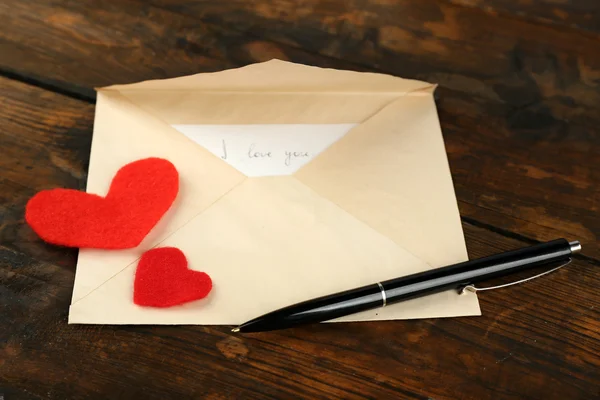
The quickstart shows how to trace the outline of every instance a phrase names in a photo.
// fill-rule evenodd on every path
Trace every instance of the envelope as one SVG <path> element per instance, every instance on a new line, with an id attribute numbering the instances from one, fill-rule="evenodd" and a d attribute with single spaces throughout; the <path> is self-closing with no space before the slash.
<path id="1" fill-rule="evenodd" d="M 173 206 L 137 248 L 117 251 L 85 249 L 80 250 L 68 323 L 93 324 L 237 324 L 284 306 L 328 294 L 467 260 L 467 254 L 451 177 L 433 96 L 434 84 L 379 74 L 326 69 L 275 60 L 235 69 L 98 89 L 87 189 L 89 193 L 105 194 L 116 171 L 127 163 L 149 156 L 169 159 L 180 173 L 180 191 Z M 133 282 L 138 259 L 148 249 L 168 246 L 180 248 L 187 257 L 190 268 L 209 273 L 215 286 L 207 298 L 171 308 L 139 307 L 132 302 Z M 463 316 L 481 314 L 476 294 L 449 291 L 341 318 L 335 322 Z"/>

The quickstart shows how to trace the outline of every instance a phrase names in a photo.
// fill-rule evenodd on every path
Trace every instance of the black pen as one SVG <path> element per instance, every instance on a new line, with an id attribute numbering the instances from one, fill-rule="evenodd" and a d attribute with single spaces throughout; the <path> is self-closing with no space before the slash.
<path id="1" fill-rule="evenodd" d="M 569 262 L 572 254 L 581 250 L 581 244 L 577 241 L 570 242 L 565 239 L 558 239 L 529 247 L 503 253 L 381 282 L 306 301 L 277 310 L 249 321 L 233 329 L 232 332 L 258 332 L 289 328 L 298 325 L 325 321 L 367 310 L 383 307 L 387 305 L 451 289 L 462 290 L 467 287 L 476 290 L 472 285 L 488 279 L 496 278 L 528 269 L 558 262 Z"/>

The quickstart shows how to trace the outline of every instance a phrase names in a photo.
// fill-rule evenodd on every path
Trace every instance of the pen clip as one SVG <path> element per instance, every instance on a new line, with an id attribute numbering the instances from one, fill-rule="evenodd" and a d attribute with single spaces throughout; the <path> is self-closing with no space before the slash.
<path id="1" fill-rule="evenodd" d="M 538 274 L 534 276 L 523 279 L 505 284 L 490 287 L 482 288 L 478 288 L 471 284 L 466 285 L 458 289 L 458 293 L 462 295 L 466 291 L 474 293 L 481 291 L 485 291 L 503 288 L 526 282 L 544 276 L 553 272 L 563 267 L 568 265 L 573 261 L 570 257 L 566 262 L 560 265 L 542 273 Z"/>

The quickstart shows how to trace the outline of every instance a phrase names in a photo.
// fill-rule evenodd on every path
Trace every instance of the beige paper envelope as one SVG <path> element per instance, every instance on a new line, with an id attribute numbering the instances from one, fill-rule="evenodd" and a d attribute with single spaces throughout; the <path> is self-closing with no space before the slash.
<path id="1" fill-rule="evenodd" d="M 172 208 L 137 248 L 118 251 L 80 250 L 69 318 L 69 323 L 120 324 L 237 324 L 286 305 L 319 296 L 466 260 L 467 255 L 454 191 L 433 96 L 434 85 L 385 75 L 317 68 L 274 60 L 226 71 L 102 88 L 98 92 L 87 192 L 105 194 L 116 171 L 125 164 L 145 157 L 160 157 L 170 160 L 180 172 L 180 192 Z M 323 124 L 356 124 L 354 128 L 290 176 L 248 177 L 174 128 L 178 124 L 215 125 Z M 136 306 L 132 300 L 134 275 L 138 259 L 148 248 L 174 246 L 186 253 L 190 268 L 210 274 L 215 287 L 207 298 L 179 306 L 163 309 Z M 476 294 L 458 295 L 454 290 L 346 317 L 339 321 L 397 319 L 480 315 Z"/>

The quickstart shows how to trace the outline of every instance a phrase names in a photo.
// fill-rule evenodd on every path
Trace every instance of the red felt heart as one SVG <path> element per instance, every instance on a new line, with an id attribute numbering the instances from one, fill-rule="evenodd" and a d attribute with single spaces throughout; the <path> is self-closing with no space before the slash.
<path id="1" fill-rule="evenodd" d="M 68 189 L 55 189 L 39 192 L 27 202 L 25 217 L 26 221 L 41 238 L 47 242 L 64 246 L 85 248 L 120 249 L 137 247 L 170 207 L 177 195 L 179 187 L 178 173 L 173 164 L 166 160 L 158 158 L 149 158 L 136 161 L 126 165 L 119 170 L 113 179 L 106 197 Z"/>
<path id="2" fill-rule="evenodd" d="M 134 303 L 141 306 L 160 307 L 169 307 L 204 298 L 208 295 L 212 288 L 211 278 L 205 273 L 188 269 L 187 259 L 180 249 L 170 247 L 151 249 L 144 253 L 139 261 L 135 275 L 134 286 Z"/>

